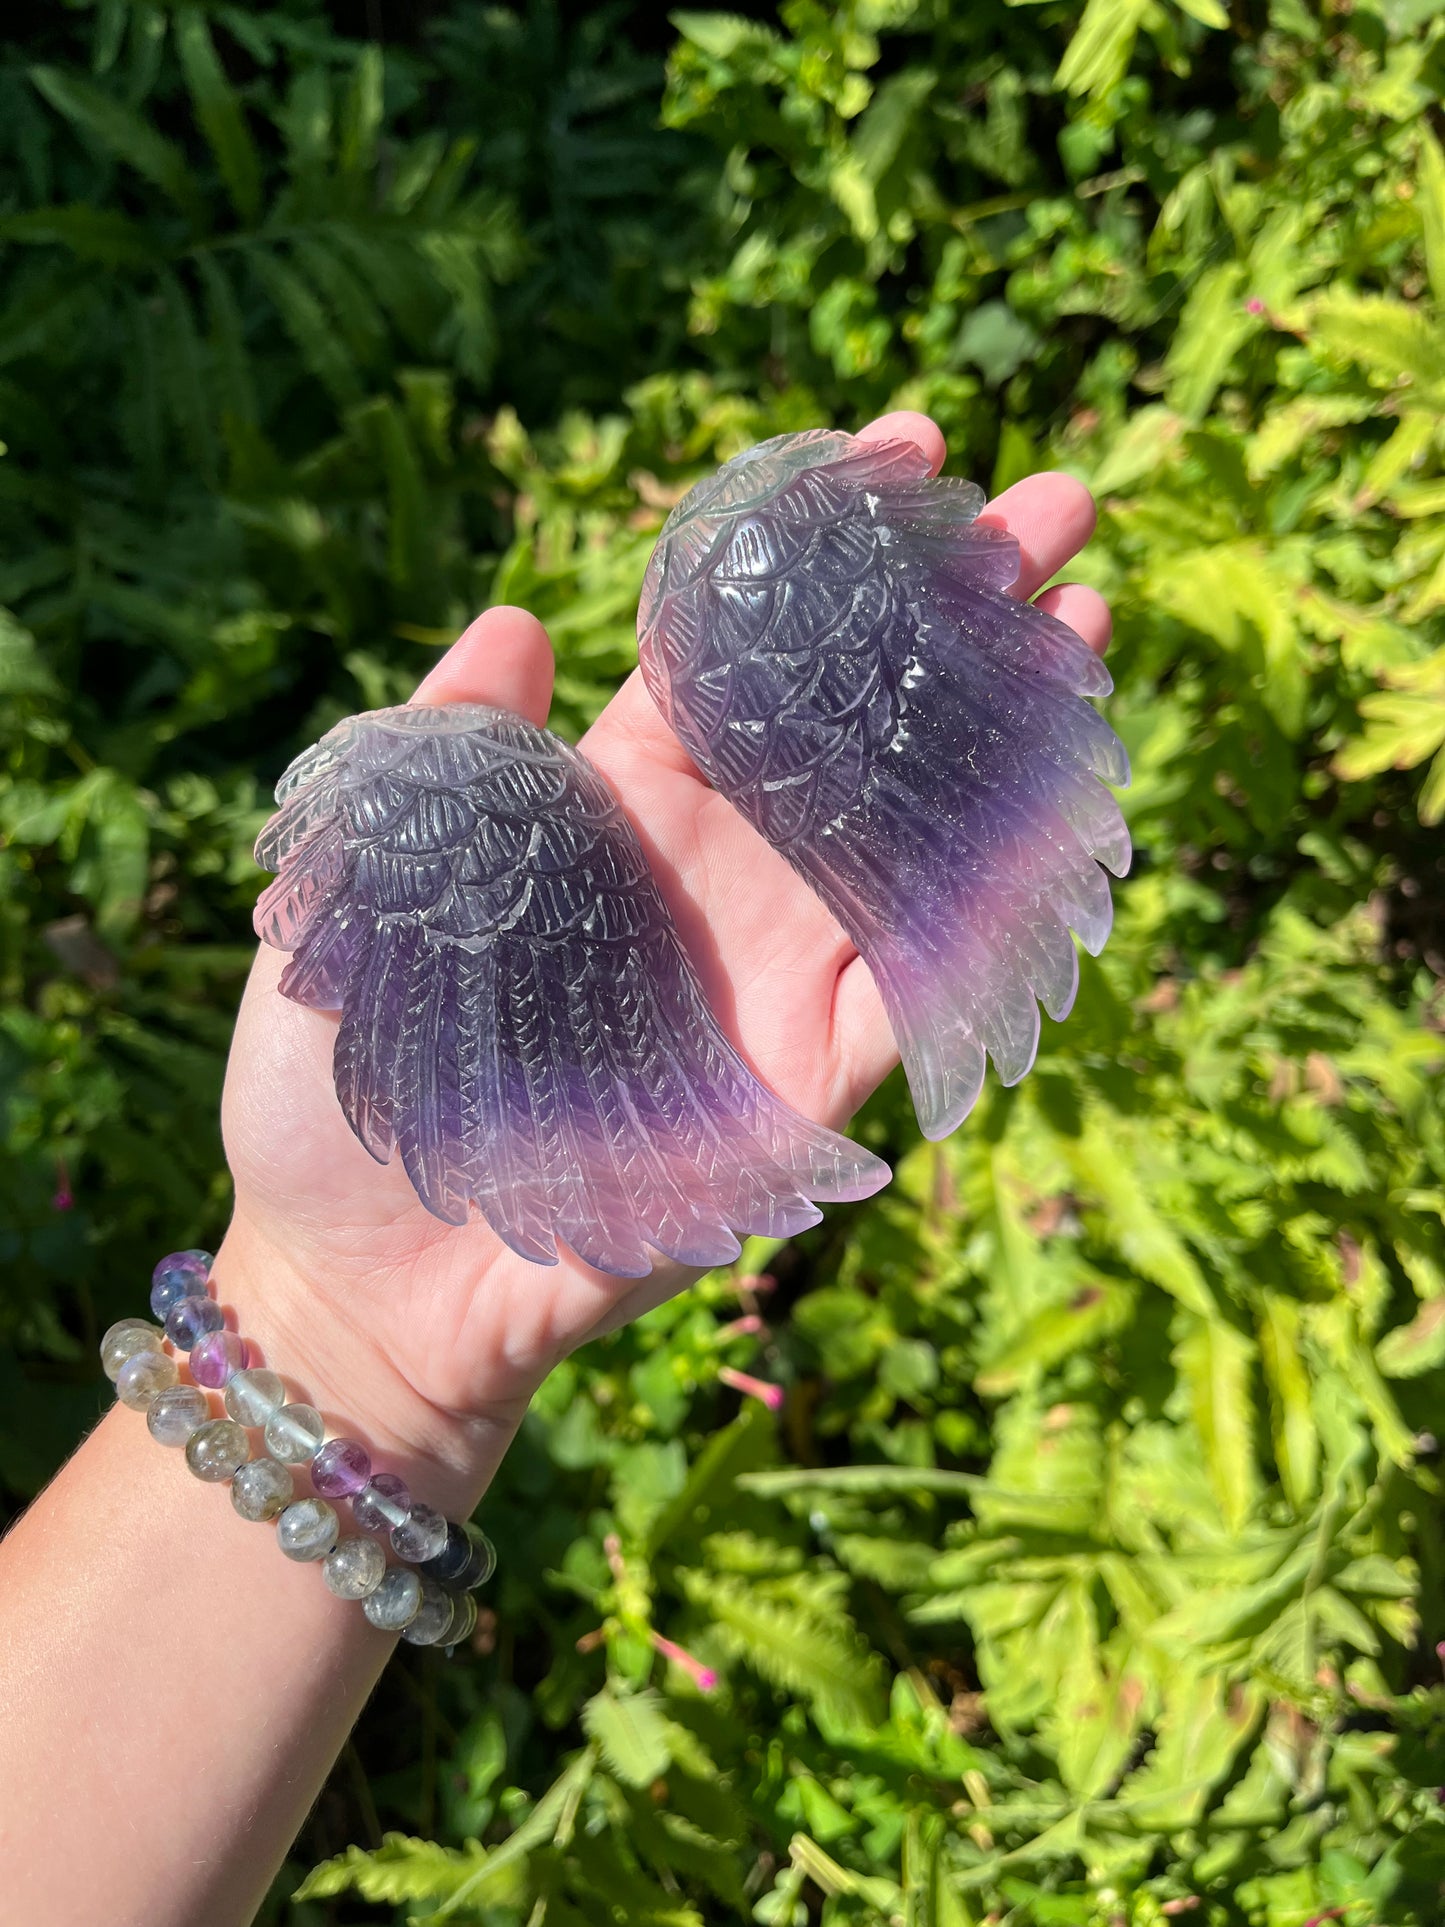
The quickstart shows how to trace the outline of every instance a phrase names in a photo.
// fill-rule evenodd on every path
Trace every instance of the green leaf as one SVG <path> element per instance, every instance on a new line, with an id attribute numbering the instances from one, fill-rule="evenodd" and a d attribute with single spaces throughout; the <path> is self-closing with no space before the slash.
<path id="1" fill-rule="evenodd" d="M 1165 362 L 1167 400 L 1171 408 L 1188 421 L 1202 420 L 1227 374 L 1236 351 L 1264 324 L 1249 312 L 1244 297 L 1246 271 L 1242 264 L 1231 262 L 1208 269 L 1199 278 L 1184 307 Z"/>
<path id="2" fill-rule="evenodd" d="M 183 72 L 201 125 L 240 221 L 249 226 L 256 224 L 261 212 L 261 165 L 240 101 L 225 75 L 203 13 L 193 7 L 179 12 L 175 24 L 176 44 Z"/>
<path id="3" fill-rule="evenodd" d="M 0 239 L 36 245 L 52 244 L 61 246 L 81 260 L 97 261 L 109 267 L 152 265 L 163 257 L 153 233 L 118 210 L 76 204 L 37 208 L 0 217 Z"/>
<path id="4" fill-rule="evenodd" d="M 1319 1438 L 1311 1409 L 1309 1379 L 1301 1357 L 1302 1327 L 1297 1302 L 1276 1292 L 1265 1292 L 1259 1321 L 1260 1347 L 1269 1394 L 1275 1458 L 1287 1496 L 1298 1514 L 1308 1511 L 1318 1489 Z"/>
<path id="5" fill-rule="evenodd" d="M 584 1704 L 581 1717 L 584 1730 L 597 1746 L 607 1767 L 628 1785 L 644 1789 L 663 1777 L 672 1761 L 660 1696 L 653 1690 L 626 1694 L 607 1687 Z"/>
<path id="6" fill-rule="evenodd" d="M 1054 78 L 1054 85 L 1070 93 L 1100 96 L 1110 93 L 1127 71 L 1137 34 L 1148 10 L 1149 0 L 1090 0 Z"/>
<path id="7" fill-rule="evenodd" d="M 455 1892 L 460 1881 L 477 1869 L 485 1855 L 476 1843 L 461 1851 L 449 1850 L 434 1843 L 393 1832 L 385 1835 L 381 1848 L 369 1851 L 352 1845 L 339 1855 L 314 1867 L 291 1896 L 296 1902 L 327 1899 L 351 1892 L 376 1905 L 443 1900 Z"/>
<path id="8" fill-rule="evenodd" d="M 1358 363 L 1383 383 L 1409 388 L 1416 405 L 1439 406 L 1439 397 L 1445 396 L 1445 341 L 1436 322 L 1419 308 L 1389 297 L 1337 297 L 1322 300 L 1314 310 L 1308 335 L 1329 355 Z"/>
<path id="9" fill-rule="evenodd" d="M 879 1664 L 843 1614 L 823 1618 L 768 1597 L 760 1588 L 738 1578 L 692 1570 L 680 1575 L 689 1598 L 711 1616 L 724 1643 L 735 1655 L 772 1684 L 802 1696 L 820 1716 L 845 1728 L 860 1730 L 875 1724 L 883 1715 Z"/>
<path id="10" fill-rule="evenodd" d="M 181 148 L 155 130 L 146 120 L 95 83 L 53 67 L 33 67 L 30 78 L 43 97 L 75 127 L 166 194 L 188 216 L 199 219 L 202 205 L 189 164 Z"/>
<path id="11" fill-rule="evenodd" d="M 1445 1298 L 1437 1298 L 1424 1305 L 1411 1322 L 1387 1333 L 1376 1348 L 1375 1356 L 1379 1370 L 1388 1378 L 1415 1377 L 1445 1365 Z"/>
<path id="12" fill-rule="evenodd" d="M 1423 123 L 1419 127 L 1420 150 L 1418 184 L 1415 205 L 1419 211 L 1426 259 L 1432 293 L 1438 311 L 1445 314 L 1445 155 L 1429 126 Z"/>
<path id="13" fill-rule="evenodd" d="M 273 301 L 283 323 L 308 368 L 338 403 L 349 404 L 360 399 L 362 384 L 356 365 L 328 314 L 300 276 L 268 248 L 256 248 L 249 256 L 253 269 Z"/>
<path id="14" fill-rule="evenodd" d="M 1253 1507 L 1258 1484 L 1253 1441 L 1253 1411 L 1250 1376 L 1255 1347 L 1241 1332 L 1217 1319 L 1200 1321 L 1176 1346 L 1172 1357 L 1187 1391 L 1190 1414 L 1200 1437 L 1211 1482 L 1227 1527 L 1237 1535 Z"/>

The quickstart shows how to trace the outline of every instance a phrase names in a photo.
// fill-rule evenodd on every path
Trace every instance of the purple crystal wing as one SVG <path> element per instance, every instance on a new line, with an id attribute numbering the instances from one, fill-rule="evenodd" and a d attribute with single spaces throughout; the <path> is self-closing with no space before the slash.
<path id="1" fill-rule="evenodd" d="M 1128 782 L 1123 746 L 1086 700 L 1112 688 L 1102 661 L 1065 625 L 1008 593 L 1020 566 L 1016 541 L 976 519 L 984 496 L 969 484 L 932 478 L 918 448 L 827 433 L 765 442 L 698 487 L 671 515 L 649 569 L 639 626 L 643 672 L 653 695 L 701 770 L 824 897 L 871 967 L 903 1054 L 922 1128 L 935 1138 L 955 1128 L 976 1100 L 988 1056 L 1006 1084 L 1022 1078 L 1036 1055 L 1040 1004 L 1055 1018 L 1068 1013 L 1078 984 L 1074 931 L 1092 953 L 1105 943 L 1113 910 L 1100 864 L 1122 875 L 1131 855 L 1122 817 L 1104 784 Z"/>
<path id="2" fill-rule="evenodd" d="M 348 719 L 290 769 L 278 790 L 279 809 L 258 842 L 258 858 L 279 871 L 257 908 L 257 934 L 292 953 L 280 989 L 298 1002 L 342 1011 L 334 1058 L 337 1094 L 353 1130 L 378 1161 L 398 1153 L 422 1202 L 441 1219 L 462 1224 L 474 1204 L 514 1251 L 551 1263 L 559 1237 L 588 1262 L 621 1276 L 647 1273 L 652 1250 L 701 1266 L 735 1259 L 739 1233 L 786 1235 L 818 1220 L 815 1201 L 867 1195 L 887 1179 L 886 1167 L 851 1143 L 794 1113 L 758 1083 L 714 1023 L 633 832 L 599 774 L 561 740 L 494 709 L 416 707 Z"/>

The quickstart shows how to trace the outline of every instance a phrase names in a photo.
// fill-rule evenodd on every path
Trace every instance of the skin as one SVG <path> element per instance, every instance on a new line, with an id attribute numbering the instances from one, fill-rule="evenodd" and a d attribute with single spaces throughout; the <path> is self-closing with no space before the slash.
<path id="1" fill-rule="evenodd" d="M 118 1407 L 105 1418 L 0 1547 L 0 1859 L 6 1870 L 4 1916 L 64 1927 L 242 1927 L 255 1913 L 394 1644 L 249 1524 L 149 1438 L 142 1418 Z M 542 1377 L 566 1353 L 684 1288 L 697 1274 L 667 1263 L 637 1283 L 603 1277 L 567 1253 L 545 1270 L 514 1257 L 481 1221 L 453 1230 L 423 1212 L 397 1160 L 379 1167 L 354 1139 L 335 1102 L 330 1069 L 336 1017 L 298 1007 L 275 993 L 286 958 L 262 946 L 238 1016 L 222 1110 L 236 1211 L 217 1261 L 218 1294 L 237 1326 L 338 1431 L 362 1437 L 378 1465 L 403 1472 L 416 1494 L 459 1518 L 476 1506 Z M 803 1113 L 841 1127 L 897 1060 L 872 978 L 822 904 L 693 769 L 633 675 L 582 743 L 626 805 L 718 1013 L 762 1078 Z M 553 655 L 543 627 L 522 609 L 496 608 L 479 617 L 417 689 L 417 700 L 489 702 L 545 723 L 552 691 Z M 1052 473 L 1016 484 L 983 515 L 1018 535 L 1024 563 L 1016 594 L 1034 595 L 1091 536 L 1095 510 L 1081 484 Z M 1091 588 L 1067 584 L 1037 598 L 1102 653 L 1109 636 L 1108 608 Z M 898 412 L 864 430 L 871 439 L 912 438 L 941 466 L 943 437 L 925 416 Z"/>

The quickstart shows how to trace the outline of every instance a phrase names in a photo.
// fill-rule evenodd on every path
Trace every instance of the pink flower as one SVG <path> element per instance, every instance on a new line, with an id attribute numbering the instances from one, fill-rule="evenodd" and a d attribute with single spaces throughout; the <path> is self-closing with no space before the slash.
<path id="1" fill-rule="evenodd" d="M 1263 315 L 1266 311 L 1266 305 L 1263 300 L 1258 297 L 1250 297 L 1246 303 L 1246 311 L 1252 315 Z"/>
<path id="2" fill-rule="evenodd" d="M 744 1394 L 758 1399 L 770 1409 L 776 1411 L 783 1406 L 785 1395 L 782 1387 L 729 1367 L 722 1367 L 718 1375 L 720 1380 L 732 1388 Z"/>
<path id="3" fill-rule="evenodd" d="M 717 1337 L 724 1340 L 734 1337 L 766 1334 L 767 1328 L 761 1317 L 755 1313 L 749 1313 L 719 1327 Z"/>
<path id="4" fill-rule="evenodd" d="M 51 1208 L 57 1212 L 68 1212 L 74 1207 L 74 1200 L 66 1161 L 62 1158 L 57 1160 L 57 1185 L 51 1201 Z"/>
<path id="5" fill-rule="evenodd" d="M 650 1633 L 651 1643 L 658 1652 L 688 1673 L 700 1690 L 705 1693 L 713 1691 L 719 1682 L 716 1671 L 705 1665 L 685 1649 L 652 1629 Z"/>

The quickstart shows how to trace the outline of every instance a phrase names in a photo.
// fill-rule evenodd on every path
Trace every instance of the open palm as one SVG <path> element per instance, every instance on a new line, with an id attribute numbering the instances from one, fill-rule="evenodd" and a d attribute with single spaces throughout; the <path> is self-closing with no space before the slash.
<path id="1" fill-rule="evenodd" d="M 236 1186 L 236 1214 L 217 1269 L 220 1293 L 275 1363 L 348 1430 L 366 1425 L 381 1447 L 449 1469 L 458 1503 L 480 1484 L 546 1370 L 575 1346 L 679 1290 L 695 1274 L 665 1262 L 639 1283 L 597 1273 L 564 1249 L 553 1268 L 515 1257 L 480 1218 L 454 1229 L 427 1214 L 397 1159 L 378 1167 L 350 1132 L 333 1094 L 331 1062 L 337 1018 L 292 1004 L 276 992 L 285 958 L 263 946 L 252 969 L 234 1040 L 223 1106 L 226 1147 Z M 697 773 L 633 674 L 581 745 L 613 786 L 638 832 L 716 1013 L 764 1081 L 805 1116 L 842 1126 L 897 1058 L 871 977 L 831 915 L 782 858 Z M 552 691 L 552 651 L 540 624 L 520 610 L 494 609 L 476 621 L 416 692 L 428 702 L 484 701 L 545 723 Z M 1017 594 L 1033 594 L 1089 537 L 1094 513 L 1086 490 L 1066 477 L 1040 474 L 1006 492 L 985 514 L 1018 535 L 1024 558 Z M 1108 639 L 1108 611 L 1093 591 L 1074 585 L 1048 591 L 1044 603 L 1100 650 Z M 870 439 L 913 439 L 941 466 L 943 439 L 926 417 L 895 413 L 863 431 Z"/>

